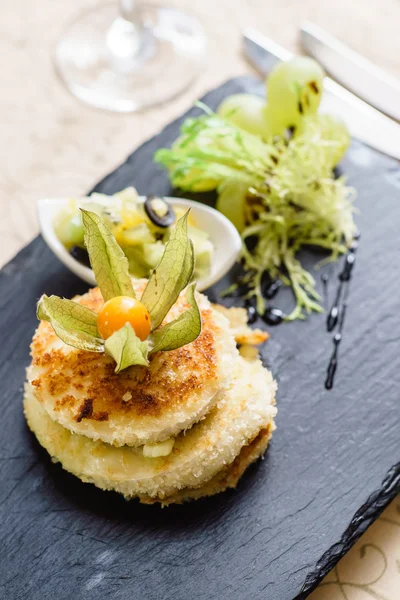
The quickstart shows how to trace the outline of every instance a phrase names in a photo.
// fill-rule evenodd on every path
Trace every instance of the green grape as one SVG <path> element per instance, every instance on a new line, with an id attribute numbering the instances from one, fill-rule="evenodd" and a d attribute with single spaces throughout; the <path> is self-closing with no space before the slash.
<path id="1" fill-rule="evenodd" d="M 326 114 L 305 117 L 302 121 L 296 133 L 296 137 L 300 139 L 309 140 L 310 146 L 317 137 L 323 142 L 318 144 L 319 151 L 323 156 L 324 160 L 332 169 L 340 162 L 348 148 L 350 141 L 350 136 L 346 125 L 340 117 Z"/>
<path id="2" fill-rule="evenodd" d="M 242 129 L 250 133 L 264 137 L 270 137 L 271 133 L 266 116 L 266 106 L 265 102 L 261 97 L 250 94 L 235 94 L 228 97 L 220 104 L 217 111 L 217 115 L 231 122 Z"/>
<path id="3" fill-rule="evenodd" d="M 232 179 L 224 182 L 220 190 L 216 205 L 216 208 L 230 220 L 235 226 L 240 233 L 245 228 L 245 204 L 248 191 L 249 185 L 243 182 Z"/>
<path id="4" fill-rule="evenodd" d="M 330 159 L 333 166 L 336 166 L 341 160 L 349 147 L 350 141 L 350 136 L 346 125 L 340 117 L 326 114 L 318 116 L 323 138 L 331 143 Z"/>
<path id="5" fill-rule="evenodd" d="M 266 113 L 266 118 L 269 124 L 270 132 L 272 137 L 277 136 L 284 136 L 286 131 L 292 126 L 287 124 L 287 119 L 282 118 L 282 115 L 275 111 L 272 111 L 269 105 L 266 105 L 265 111 Z M 297 121 L 294 127 L 298 126 Z"/>
<path id="6" fill-rule="evenodd" d="M 55 232 L 58 238 L 65 247 L 69 249 L 75 246 L 84 246 L 84 232 L 81 217 L 79 213 L 74 213 L 68 210 L 60 213 L 56 219 L 54 225 Z"/>
<path id="7" fill-rule="evenodd" d="M 266 85 L 269 108 L 268 109 L 269 117 L 273 125 L 274 133 L 279 133 L 290 127 L 298 127 L 303 116 L 316 114 L 320 103 L 323 87 L 324 72 L 318 63 L 309 57 L 297 57 L 289 61 L 280 63 L 272 70 L 267 79 Z"/>

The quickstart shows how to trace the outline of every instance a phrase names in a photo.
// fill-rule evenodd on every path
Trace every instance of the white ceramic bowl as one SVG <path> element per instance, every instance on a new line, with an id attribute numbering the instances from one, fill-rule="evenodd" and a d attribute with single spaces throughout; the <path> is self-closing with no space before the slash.
<path id="1" fill-rule="evenodd" d="M 203 290 L 211 286 L 225 275 L 231 268 L 237 259 L 241 246 L 241 239 L 236 229 L 228 219 L 215 209 L 195 201 L 171 197 L 165 197 L 173 206 L 191 209 L 197 227 L 207 232 L 214 247 L 214 257 L 210 273 L 198 281 L 198 290 Z M 51 198 L 38 200 L 38 217 L 41 233 L 48 246 L 64 265 L 76 275 L 91 285 L 96 285 L 93 271 L 88 267 L 82 264 L 72 257 L 56 236 L 53 225 L 55 216 L 70 200 L 66 198 Z M 140 196 L 139 201 L 144 203 L 145 197 Z"/>

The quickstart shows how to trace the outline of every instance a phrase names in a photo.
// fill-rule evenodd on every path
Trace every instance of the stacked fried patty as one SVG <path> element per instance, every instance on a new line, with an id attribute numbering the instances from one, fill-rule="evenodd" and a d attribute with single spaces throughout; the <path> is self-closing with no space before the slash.
<path id="1" fill-rule="evenodd" d="M 173 351 L 155 353 L 150 359 L 150 367 L 134 366 L 116 374 L 114 361 L 107 355 L 81 351 L 66 345 L 57 337 L 49 323 L 41 321 L 31 345 L 32 363 L 29 368 L 24 401 L 25 414 L 30 428 L 55 461 L 84 481 L 93 483 L 102 489 L 119 491 L 127 498 L 137 497 L 143 502 L 169 504 L 213 494 L 235 485 L 247 466 L 265 451 L 274 426 L 275 381 L 258 359 L 245 360 L 238 352 L 233 329 L 226 314 L 211 306 L 205 295 L 196 294 L 202 318 L 202 332 L 194 342 Z M 100 291 L 96 288 L 75 300 L 98 313 L 103 303 Z M 169 314 L 165 323 L 178 317 L 188 306 L 183 292 Z M 143 287 L 139 282 L 135 288 L 139 298 Z"/>

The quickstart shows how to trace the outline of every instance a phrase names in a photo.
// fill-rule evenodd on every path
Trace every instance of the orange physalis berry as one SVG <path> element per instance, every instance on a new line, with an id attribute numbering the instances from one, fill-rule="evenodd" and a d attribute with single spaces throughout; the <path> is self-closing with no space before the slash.
<path id="1" fill-rule="evenodd" d="M 97 324 L 99 333 L 104 340 L 123 327 L 126 323 L 130 323 L 137 336 L 143 341 L 148 337 L 151 327 L 151 321 L 149 312 L 145 306 L 137 299 L 125 296 L 118 296 L 107 301 L 99 312 Z"/>

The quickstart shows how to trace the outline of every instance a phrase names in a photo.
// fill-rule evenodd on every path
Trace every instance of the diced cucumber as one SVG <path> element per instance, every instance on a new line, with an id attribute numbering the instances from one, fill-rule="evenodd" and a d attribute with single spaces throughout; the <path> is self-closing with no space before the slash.
<path id="1" fill-rule="evenodd" d="M 143 247 L 139 246 L 132 246 L 130 247 L 124 248 L 124 252 L 128 259 L 129 265 L 129 271 L 132 276 L 138 278 L 147 278 L 150 270 L 148 265 L 144 259 L 143 254 Z"/>
<path id="2" fill-rule="evenodd" d="M 193 226 L 189 226 L 188 232 L 194 246 L 195 260 L 195 278 L 200 278 L 206 275 L 210 271 L 213 255 L 214 248 L 207 233 Z"/>
<path id="3" fill-rule="evenodd" d="M 142 223 L 136 227 L 122 230 L 118 232 L 117 239 L 118 242 L 123 248 L 133 246 L 141 246 L 155 242 L 155 238 L 146 223 Z"/>
<path id="4" fill-rule="evenodd" d="M 54 222 L 55 233 L 62 244 L 69 250 L 73 248 L 84 248 L 84 234 L 81 216 L 80 207 L 95 213 L 101 217 L 114 235 L 117 242 L 124 251 L 129 261 L 129 269 L 133 277 L 142 278 L 147 278 L 160 261 L 173 228 L 164 228 L 158 227 L 147 217 L 142 204 L 138 203 L 138 197 L 134 188 L 128 188 L 112 196 L 94 193 L 89 197 L 78 200 L 71 200 L 68 206 L 57 215 Z M 196 262 L 196 276 L 207 274 L 210 269 L 213 256 L 213 246 L 207 233 L 197 227 L 193 216 L 189 214 L 188 227 L 188 233 L 193 242 Z M 181 217 L 186 212 L 184 208 L 176 207 L 175 212 L 177 218 Z"/>
<path id="5" fill-rule="evenodd" d="M 139 246 L 132 246 L 124 248 L 124 252 L 128 259 L 129 263 L 129 271 L 133 276 L 138 278 L 147 277 L 150 275 L 150 271 L 155 268 L 161 259 L 164 249 L 164 245 L 160 242 L 155 242 L 157 243 L 146 244 Z"/>
<path id="6" fill-rule="evenodd" d="M 175 443 L 175 438 L 169 438 L 162 442 L 150 444 L 145 444 L 143 447 L 143 456 L 147 458 L 155 458 L 167 456 L 171 453 Z"/>
<path id="7" fill-rule="evenodd" d="M 196 270 L 207 271 L 210 269 L 213 256 L 213 245 L 210 240 L 207 239 L 198 243 L 194 243 L 195 259 Z"/>
<path id="8" fill-rule="evenodd" d="M 188 228 L 188 235 L 190 239 L 192 239 L 194 245 L 198 242 L 205 241 L 209 239 L 209 237 L 207 233 L 201 230 L 196 227 L 189 225 Z"/>
<path id="9" fill-rule="evenodd" d="M 165 246 L 160 242 L 154 242 L 156 243 L 146 244 L 143 247 L 143 256 L 145 261 L 150 269 L 154 269 L 159 263 L 164 252 Z"/>
<path id="10" fill-rule="evenodd" d="M 138 204 L 138 195 L 136 189 L 131 186 L 126 188 L 115 194 L 114 194 L 113 198 L 115 198 L 121 200 L 122 202 L 126 202 L 134 204 Z"/>

